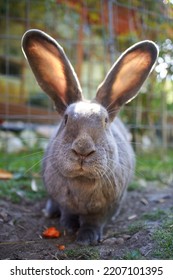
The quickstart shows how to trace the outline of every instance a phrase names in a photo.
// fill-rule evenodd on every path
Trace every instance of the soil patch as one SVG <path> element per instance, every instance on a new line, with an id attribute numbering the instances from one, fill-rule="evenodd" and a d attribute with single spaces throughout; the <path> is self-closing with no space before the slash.
<path id="1" fill-rule="evenodd" d="M 9 259 L 13 260 L 20 259 L 68 259 L 154 259 L 158 257 L 154 254 L 158 247 L 153 236 L 154 232 L 162 226 L 163 221 L 167 215 L 173 211 L 173 187 L 158 187 L 156 183 L 150 183 L 147 187 L 140 190 L 129 191 L 119 216 L 113 221 L 106 226 L 102 242 L 96 246 L 87 246 L 83 247 L 75 244 L 75 236 L 67 233 L 60 227 L 58 218 L 50 219 L 44 217 L 43 210 L 45 203 L 45 199 L 37 202 L 23 201 L 18 205 L 6 200 L 0 200 L 0 259 Z M 43 239 L 42 236 L 44 229 L 51 226 L 56 226 L 61 232 L 61 236 L 56 239 Z M 57 245 L 65 245 L 65 250 L 59 250 Z M 173 255 L 168 257 L 173 259 Z"/>

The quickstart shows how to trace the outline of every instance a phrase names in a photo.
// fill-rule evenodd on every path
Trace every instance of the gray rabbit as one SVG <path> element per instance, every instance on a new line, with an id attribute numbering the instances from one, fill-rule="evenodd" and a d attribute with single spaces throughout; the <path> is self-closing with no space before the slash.
<path id="1" fill-rule="evenodd" d="M 22 49 L 41 88 L 51 97 L 60 116 L 61 120 L 56 131 L 49 144 L 43 160 L 43 180 L 49 194 L 52 199 L 48 201 L 47 208 L 48 215 L 60 210 L 62 223 L 67 229 L 77 232 L 77 242 L 81 244 L 96 244 L 101 238 L 104 226 L 109 219 L 117 213 L 128 185 L 134 173 L 135 165 L 135 156 L 128 138 L 128 132 L 122 122 L 117 117 L 118 112 L 123 105 L 135 97 L 155 64 L 158 54 L 158 47 L 151 41 L 143 41 L 136 44 L 126 50 L 114 64 L 97 90 L 96 97 L 90 101 L 85 100 L 82 95 L 82 91 L 77 77 L 61 46 L 52 38 L 42 31 L 33 29 L 26 32 L 22 39 Z"/>

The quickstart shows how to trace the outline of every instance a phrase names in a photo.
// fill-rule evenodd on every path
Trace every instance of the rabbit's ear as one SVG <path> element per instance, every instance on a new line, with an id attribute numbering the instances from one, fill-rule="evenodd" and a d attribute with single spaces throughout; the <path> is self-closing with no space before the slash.
<path id="1" fill-rule="evenodd" d="M 67 106 L 72 103 L 82 99 L 81 88 L 78 79 L 74 70 L 66 56 L 61 46 L 52 38 L 45 33 L 39 30 L 33 29 L 28 31 L 23 35 L 22 42 L 22 49 L 25 55 L 28 60 L 32 70 L 41 88 L 52 98 L 55 103 L 56 108 L 59 113 L 63 114 Z"/>
<path id="2" fill-rule="evenodd" d="M 158 54 L 158 47 L 151 41 L 143 41 L 134 45 L 130 48 L 125 51 L 118 60 L 111 68 L 102 84 L 98 87 L 97 94 L 95 100 L 103 105 L 108 111 L 111 119 L 113 119 L 120 108 L 124 104 L 128 102 L 136 96 L 140 88 L 149 74 L 153 66 L 156 61 Z"/>

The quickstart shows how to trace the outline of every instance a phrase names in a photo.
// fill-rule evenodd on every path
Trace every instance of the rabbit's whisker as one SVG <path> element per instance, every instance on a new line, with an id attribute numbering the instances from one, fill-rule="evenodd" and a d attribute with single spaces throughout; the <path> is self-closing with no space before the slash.
<path id="1" fill-rule="evenodd" d="M 57 173 L 57 171 L 58 170 L 55 169 L 51 170 L 51 173 L 49 169 L 49 173 L 51 176 Z M 45 174 L 45 170 L 42 174 L 44 175 Z"/>
<path id="2" fill-rule="evenodd" d="M 116 141 L 116 144 L 122 144 L 120 143 L 124 144 L 128 143 L 127 142 L 132 144 L 135 145 L 141 145 L 142 143 L 142 142 L 128 141 L 129 140 L 125 141 L 121 140 L 122 141 Z"/>
<path id="3" fill-rule="evenodd" d="M 108 181 L 108 186 L 109 184 L 112 188 L 113 190 L 114 188 L 113 181 L 111 181 L 110 176 L 113 176 L 113 179 L 115 177 L 113 172 L 112 172 L 111 168 L 107 166 L 107 167 L 109 170 L 108 174 L 105 169 L 105 172 L 104 177 L 107 184 Z"/>
<path id="4" fill-rule="evenodd" d="M 135 169 L 135 173 L 140 176 L 143 177 L 145 177 L 143 176 L 145 175 L 140 172 L 136 170 Z M 127 171 L 132 170 L 126 166 L 125 165 L 121 163 L 121 165 L 122 165 L 124 169 L 129 170 Z M 109 160 L 115 163 L 116 165 L 117 163 L 117 162 L 109 158 L 108 160 Z M 142 165 L 142 162 L 138 162 L 141 163 Z"/>
<path id="5" fill-rule="evenodd" d="M 115 113 L 119 112 L 119 108 L 115 108 L 114 106 L 114 109 L 109 110 L 111 106 L 112 106 L 115 101 L 114 99 L 113 101 L 106 106 L 106 110 L 111 114 L 112 112 L 116 112 Z"/>
<path id="6" fill-rule="evenodd" d="M 109 114 L 109 115 L 113 115 L 117 116 L 118 114 L 120 109 L 118 108 L 119 109 L 113 109 L 111 110 L 107 109 L 107 110 Z"/>
<path id="7" fill-rule="evenodd" d="M 114 178 L 114 174 L 111 168 L 110 168 L 107 164 L 105 168 L 102 169 L 104 170 L 98 170 L 98 172 L 103 172 L 101 174 L 103 179 L 105 177 L 109 180 L 110 184 L 111 182 L 108 176 L 110 173 Z"/>
<path id="8" fill-rule="evenodd" d="M 95 167 L 95 169 L 94 170 L 99 177 L 99 178 L 105 182 L 106 182 L 105 173 L 106 175 L 106 170 L 105 169 L 101 170 L 100 169 Z"/>
<path id="9" fill-rule="evenodd" d="M 42 162 L 42 158 L 38 161 L 25 171 L 25 175 L 26 174 L 36 166 L 41 162 Z M 47 158 L 51 158 L 53 156 L 51 155 L 45 157 L 47 160 Z M 51 163 L 52 165 L 52 162 Z"/>
<path id="10" fill-rule="evenodd" d="M 42 159 L 38 161 L 29 168 L 26 170 L 24 174 L 26 174 L 36 166 L 41 162 L 42 162 Z"/>
<path id="11" fill-rule="evenodd" d="M 25 158 L 35 155 L 33 156 L 38 155 L 45 153 L 44 152 L 44 151 L 40 151 L 32 153 L 31 153 L 27 155 L 22 156 L 19 158 Z"/>
<path id="12" fill-rule="evenodd" d="M 98 175 L 99 173 L 100 178 L 103 182 L 103 185 L 108 185 L 106 184 L 111 185 L 112 188 L 113 186 L 111 180 L 110 181 L 109 177 L 107 173 L 107 171 L 105 168 L 103 171 L 99 170 L 97 170 Z"/>

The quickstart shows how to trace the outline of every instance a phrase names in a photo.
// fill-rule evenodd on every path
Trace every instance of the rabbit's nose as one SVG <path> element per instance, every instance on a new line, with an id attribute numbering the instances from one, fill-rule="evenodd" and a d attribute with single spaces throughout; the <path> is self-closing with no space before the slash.
<path id="1" fill-rule="evenodd" d="M 79 140 L 75 140 L 72 145 L 72 149 L 73 153 L 75 153 L 78 157 L 83 159 L 91 155 L 96 151 L 94 143 L 91 141 L 86 140 L 88 139 L 77 139 Z"/>

